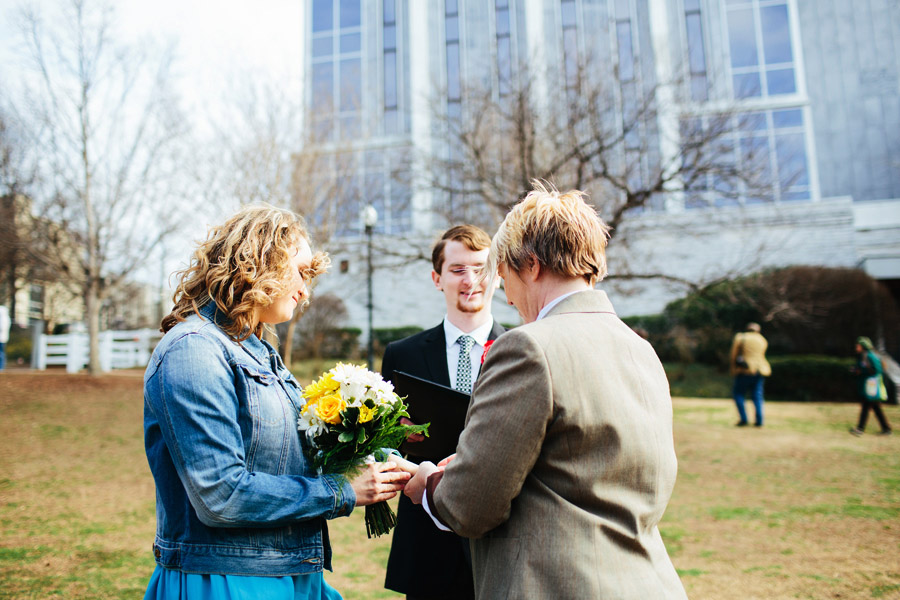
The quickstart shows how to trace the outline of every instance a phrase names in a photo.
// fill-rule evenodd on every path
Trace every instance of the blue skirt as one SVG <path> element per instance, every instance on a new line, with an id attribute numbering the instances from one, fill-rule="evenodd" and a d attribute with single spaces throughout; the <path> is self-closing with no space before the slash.
<path id="1" fill-rule="evenodd" d="M 342 596 L 326 582 L 321 572 L 301 575 L 274 577 L 184 573 L 157 565 L 148 585 L 144 600 L 257 600 L 261 598 L 268 600 L 342 600 Z"/>

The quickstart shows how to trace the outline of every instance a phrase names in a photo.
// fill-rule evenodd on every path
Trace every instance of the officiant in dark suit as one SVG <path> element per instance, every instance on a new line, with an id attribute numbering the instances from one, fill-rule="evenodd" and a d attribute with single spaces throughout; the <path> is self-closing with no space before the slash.
<path id="1" fill-rule="evenodd" d="M 432 250 L 432 282 L 444 295 L 448 312 L 443 321 L 435 327 L 387 345 L 383 359 L 382 375 L 393 381 L 394 371 L 401 371 L 470 394 L 472 386 L 479 373 L 485 345 L 504 332 L 504 328 L 493 320 L 490 306 L 495 286 L 489 286 L 486 279 L 479 277 L 487 260 L 491 239 L 484 231 L 472 225 L 460 225 L 447 230 Z M 412 600 L 473 599 L 474 591 L 467 540 L 453 533 L 437 530 L 424 510 L 402 495 L 398 507 L 398 522 L 394 531 L 384 587 L 405 594 Z M 417 454 L 416 443 L 425 438 L 420 435 L 410 437 L 404 449 L 416 464 L 422 460 L 437 461 L 444 457 Z"/>

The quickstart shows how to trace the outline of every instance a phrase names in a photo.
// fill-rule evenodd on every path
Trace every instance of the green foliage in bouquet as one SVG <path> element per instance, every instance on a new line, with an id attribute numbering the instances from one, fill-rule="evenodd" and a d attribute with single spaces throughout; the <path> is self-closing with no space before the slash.
<path id="1" fill-rule="evenodd" d="M 406 404 L 380 376 L 360 366 L 339 364 L 304 389 L 303 396 L 307 400 L 299 419 L 299 429 L 307 435 L 309 442 L 309 458 L 315 467 L 325 473 L 338 473 L 352 477 L 367 462 L 383 462 L 409 435 L 419 433 L 427 435 L 428 425 L 401 425 L 400 418 L 408 416 Z M 366 525 L 369 538 L 389 532 L 397 522 L 394 514 L 385 501 L 366 507 Z"/>

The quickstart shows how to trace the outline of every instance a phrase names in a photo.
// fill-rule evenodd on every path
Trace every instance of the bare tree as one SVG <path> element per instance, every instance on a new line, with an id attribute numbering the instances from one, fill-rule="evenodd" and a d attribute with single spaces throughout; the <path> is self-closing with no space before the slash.
<path id="1" fill-rule="evenodd" d="M 735 149 L 735 134 L 745 123 L 735 108 L 722 106 L 702 114 L 687 112 L 677 94 L 683 87 L 676 82 L 661 83 L 629 81 L 587 58 L 574 66 L 571 74 L 541 75 L 521 65 L 517 77 L 506 85 L 502 96 L 495 87 L 475 82 L 463 87 L 461 117 L 443 108 L 443 92 L 433 104 L 432 119 L 447 142 L 424 161 L 424 185 L 444 200 L 437 210 L 450 221 L 466 220 L 492 229 L 513 205 L 531 190 L 533 179 L 546 180 L 560 188 L 586 191 L 611 229 L 611 235 L 622 238 L 626 222 L 646 210 L 665 208 L 673 200 L 691 205 L 742 197 L 759 199 L 772 198 L 772 181 L 763 144 L 747 144 Z M 629 279 L 664 278 L 688 285 L 694 284 L 667 274 L 619 268 L 616 277 Z"/>
<path id="2" fill-rule="evenodd" d="M 185 119 L 178 112 L 177 98 L 168 90 L 172 53 L 147 46 L 118 44 L 114 37 L 112 8 L 98 0 L 69 0 L 61 4 L 57 20 L 47 21 L 34 6 L 23 11 L 23 29 L 32 77 L 23 83 L 21 99 L 13 104 L 28 136 L 28 144 L 38 177 L 33 194 L 35 210 L 42 221 L 55 223 L 60 233 L 47 241 L 43 258 L 84 300 L 90 343 L 89 371 L 93 374 L 100 372 L 99 347 L 100 311 L 104 300 L 127 280 L 185 216 L 185 203 L 177 200 L 189 197 L 189 181 L 179 176 L 187 163 Z"/>
<path id="3" fill-rule="evenodd" d="M 269 81 L 247 74 L 230 89 L 226 103 L 226 127 L 219 127 L 215 134 L 218 181 L 210 189 L 217 190 L 219 204 L 226 198 L 235 205 L 264 202 L 291 209 L 304 217 L 316 249 L 331 250 L 336 236 L 342 236 L 342 249 L 345 248 L 347 227 L 358 221 L 357 210 L 364 202 L 364 187 L 358 174 L 359 155 L 353 152 L 348 141 L 325 142 L 315 138 L 315 130 L 304 125 L 315 121 L 315 115 L 304 112 L 302 98 L 281 81 Z M 297 309 L 280 342 L 280 352 L 285 363 L 290 367 L 297 324 L 306 311 Z M 279 340 L 270 337 L 269 341 L 279 345 Z"/>

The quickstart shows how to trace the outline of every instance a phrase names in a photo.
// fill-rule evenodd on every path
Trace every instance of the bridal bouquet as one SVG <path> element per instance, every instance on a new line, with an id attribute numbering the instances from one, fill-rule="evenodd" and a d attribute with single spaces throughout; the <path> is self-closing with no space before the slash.
<path id="1" fill-rule="evenodd" d="M 368 462 L 387 460 L 390 450 L 395 449 L 412 433 L 427 433 L 427 425 L 400 425 L 400 417 L 408 417 L 406 403 L 393 391 L 393 386 L 378 374 L 356 365 L 338 364 L 304 389 L 303 397 L 307 400 L 299 416 L 299 430 L 304 431 L 310 442 L 309 457 L 315 467 L 325 473 L 350 474 Z M 396 517 L 386 502 L 366 506 L 365 519 L 368 537 L 379 536 L 390 531 L 396 523 Z"/>

